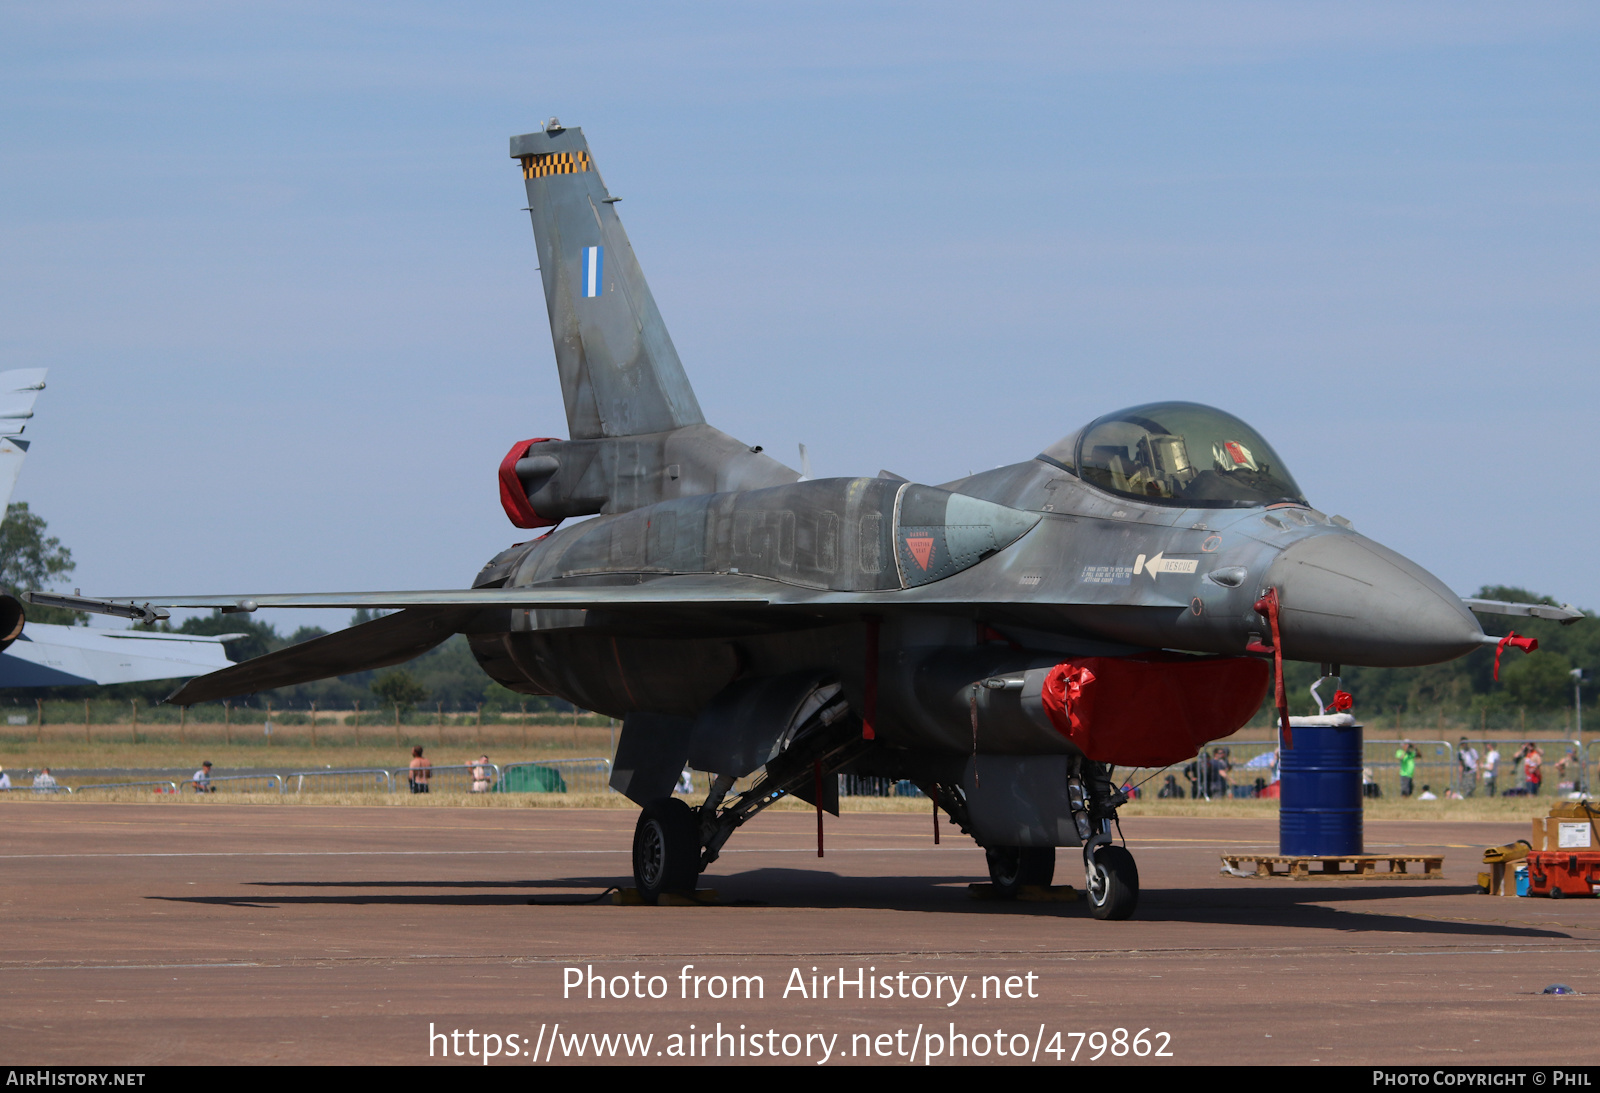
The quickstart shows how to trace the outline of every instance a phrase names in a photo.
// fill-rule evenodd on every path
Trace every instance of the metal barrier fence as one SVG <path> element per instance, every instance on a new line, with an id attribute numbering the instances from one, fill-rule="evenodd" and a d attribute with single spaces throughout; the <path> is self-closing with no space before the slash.
<path id="1" fill-rule="evenodd" d="M 1195 759 L 1156 770 L 1120 768 L 1115 772 L 1116 783 L 1141 786 L 1140 796 L 1176 796 L 1191 799 L 1254 797 L 1277 779 L 1272 740 L 1209 743 Z M 1422 794 L 1425 786 L 1441 798 L 1450 790 L 1465 796 L 1486 796 L 1488 782 L 1480 770 L 1469 774 L 1460 763 L 1458 744 L 1449 740 L 1417 738 L 1369 739 L 1363 740 L 1363 764 L 1368 796 L 1388 799 L 1400 797 L 1400 751 L 1408 742 L 1418 750 L 1412 781 L 1412 797 Z M 1525 786 L 1523 766 L 1513 760 L 1522 743 L 1552 746 L 1544 757 L 1542 791 L 1547 794 L 1587 791 L 1590 786 L 1589 765 L 1580 743 L 1567 738 L 1523 738 L 1514 746 L 1500 751 L 1494 788 L 1497 797 Z M 1554 746 L 1564 746 L 1573 753 L 1560 774 Z M 1478 751 L 1480 768 L 1486 749 L 1483 741 L 1469 738 L 1470 745 Z M 1217 748 L 1226 750 L 1225 767 L 1212 757 Z M 1587 746 L 1590 751 L 1600 745 L 1597 741 Z"/>
<path id="2" fill-rule="evenodd" d="M 88 790 L 158 786 L 167 787 L 166 792 L 177 793 L 177 783 L 170 780 L 151 780 L 149 781 L 138 781 L 82 784 L 76 787 L 59 787 L 54 790 L 41 789 L 40 792 L 59 792 L 63 790 L 72 793 L 82 792 Z"/>
<path id="3" fill-rule="evenodd" d="M 276 773 L 263 773 L 257 774 L 223 775 L 211 775 L 206 781 L 212 792 L 230 788 L 245 792 L 276 792 L 280 794 L 284 793 L 284 777 Z M 255 785 L 219 786 L 218 783 L 260 783 L 259 787 Z M 186 789 L 193 790 L 193 779 Z"/>
<path id="4" fill-rule="evenodd" d="M 327 769 L 293 772 L 283 776 L 284 791 L 298 793 L 309 790 L 316 792 L 390 792 L 393 788 L 393 780 L 388 769 L 351 769 L 337 770 Z"/>

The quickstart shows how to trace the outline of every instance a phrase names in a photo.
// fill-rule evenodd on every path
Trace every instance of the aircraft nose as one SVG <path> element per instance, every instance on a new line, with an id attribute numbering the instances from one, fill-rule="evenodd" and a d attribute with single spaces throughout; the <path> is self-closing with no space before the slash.
<path id="1" fill-rule="evenodd" d="M 1286 548 L 1268 569 L 1267 583 L 1279 589 L 1281 638 L 1285 656 L 1303 661 L 1387 667 L 1417 666 L 1449 661 L 1481 645 L 1483 630 L 1460 599 L 1430 573 L 1394 551 L 1359 535 L 1329 533 L 1302 540 Z"/>

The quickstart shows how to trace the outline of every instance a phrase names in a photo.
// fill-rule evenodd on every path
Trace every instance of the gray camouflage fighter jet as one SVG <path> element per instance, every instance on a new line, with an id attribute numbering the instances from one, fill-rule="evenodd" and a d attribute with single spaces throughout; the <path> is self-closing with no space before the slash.
<path id="1" fill-rule="evenodd" d="M 839 773 L 909 779 L 986 851 L 991 878 L 1002 895 L 1052 880 L 1057 846 L 1082 847 L 1093 914 L 1125 919 L 1138 901 L 1137 866 L 1111 833 L 1122 795 L 1111 782 L 1113 766 L 1157 766 L 1191 758 L 1202 744 L 1238 730 L 1262 704 L 1273 658 L 1381 666 L 1423 665 L 1455 658 L 1488 642 L 1467 606 L 1425 570 L 1309 505 L 1288 469 L 1260 433 L 1224 411 L 1176 401 L 1108 413 L 1023 462 L 934 487 L 890 476 L 812 480 L 707 424 L 581 130 L 550 121 L 541 131 L 511 138 L 526 188 L 570 437 L 519 440 L 498 468 L 501 503 L 517 528 L 553 530 L 497 553 L 467 590 L 388 593 L 102 598 L 33 594 L 33 601 L 154 619 L 170 608 L 393 607 L 396 613 L 190 681 L 169 700 L 187 704 L 400 663 L 462 632 L 488 674 L 513 690 L 552 695 L 623 720 L 611 784 L 642 807 L 633 848 L 634 877 L 644 898 L 691 888 L 737 827 L 786 794 L 837 813 Z M 715 776 L 698 807 L 671 795 L 685 765 Z"/>

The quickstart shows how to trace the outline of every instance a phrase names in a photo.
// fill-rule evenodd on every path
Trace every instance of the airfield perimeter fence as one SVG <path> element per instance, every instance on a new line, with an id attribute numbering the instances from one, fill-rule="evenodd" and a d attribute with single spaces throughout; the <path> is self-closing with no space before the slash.
<path id="1" fill-rule="evenodd" d="M 429 767 L 431 793 L 471 793 L 475 783 L 483 783 L 484 791 L 502 793 L 609 793 L 611 761 L 602 757 L 504 764 L 478 763 Z M 412 771 L 408 768 L 311 769 L 210 775 L 211 793 L 258 792 L 304 794 L 338 793 L 405 792 Z M 36 791 L 69 794 L 82 790 L 148 788 L 157 793 L 194 793 L 193 772 L 167 769 L 96 768 L 55 770 L 58 786 Z M 12 793 L 36 792 L 30 782 L 38 770 L 10 770 Z"/>
<path id="2" fill-rule="evenodd" d="M 1195 759 L 1158 769 L 1117 767 L 1116 783 L 1140 785 L 1140 798 L 1158 798 L 1170 775 L 1182 798 L 1193 799 L 1255 798 L 1276 779 L 1271 757 L 1275 747 L 1274 741 L 1222 741 L 1209 743 Z M 1371 777 L 1367 795 L 1385 799 L 1400 798 L 1400 762 L 1398 753 L 1408 741 L 1418 752 L 1413 779 L 1413 798 L 1427 786 L 1441 798 L 1448 789 L 1481 797 L 1486 789 L 1481 774 L 1474 780 L 1465 776 L 1458 759 L 1458 743 L 1441 739 L 1407 738 L 1366 738 L 1363 742 L 1363 767 Z M 1585 757 L 1582 743 L 1568 738 L 1533 737 L 1502 748 L 1496 774 L 1496 795 L 1523 788 L 1523 770 L 1511 761 L 1524 741 L 1539 745 L 1544 754 L 1542 794 L 1588 792 L 1592 762 L 1576 762 L 1558 776 L 1555 766 L 1568 747 Z M 1212 754 L 1217 747 L 1228 749 L 1226 779 L 1214 763 Z M 1486 750 L 1481 739 L 1470 741 L 1481 757 Z M 1587 745 L 1590 752 L 1600 745 L 1598 740 Z"/>

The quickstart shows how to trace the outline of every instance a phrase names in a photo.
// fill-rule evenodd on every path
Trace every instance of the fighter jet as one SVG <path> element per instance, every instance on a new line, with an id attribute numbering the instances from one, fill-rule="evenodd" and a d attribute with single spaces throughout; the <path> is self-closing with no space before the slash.
<path id="1" fill-rule="evenodd" d="M 1123 795 L 1112 783 L 1113 768 L 1177 763 L 1244 725 L 1261 707 L 1276 660 L 1403 667 L 1447 661 L 1489 642 L 1463 601 L 1422 568 L 1312 506 L 1267 438 L 1229 412 L 1185 402 L 1157 402 L 1105 414 L 1016 464 L 933 486 L 886 475 L 812 480 L 707 423 L 582 131 L 551 122 L 510 142 L 524 182 L 570 436 L 517 440 L 498 467 L 499 498 L 512 525 L 543 533 L 496 553 L 467 589 L 417 592 L 84 598 L 34 594 L 33 600 L 150 619 L 175 608 L 398 608 L 397 613 L 191 681 L 169 699 L 182 705 L 403 662 L 462 632 L 487 673 L 514 691 L 557 696 L 622 720 L 611 785 L 641 806 L 633 847 L 634 881 L 645 900 L 692 887 L 736 829 L 785 795 L 837 813 L 839 773 L 910 780 L 986 852 L 989 874 L 1001 895 L 1053 880 L 1057 847 L 1081 847 L 1089 902 L 1097 918 L 1128 918 L 1138 902 L 1138 867 L 1113 834 Z M 685 765 L 713 775 L 708 795 L 693 806 L 672 793 Z"/>

